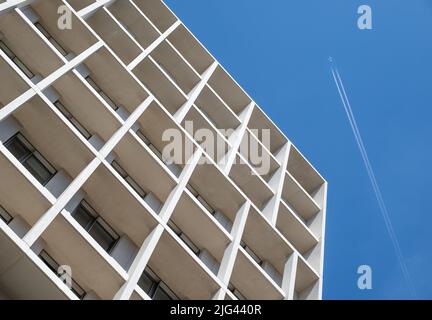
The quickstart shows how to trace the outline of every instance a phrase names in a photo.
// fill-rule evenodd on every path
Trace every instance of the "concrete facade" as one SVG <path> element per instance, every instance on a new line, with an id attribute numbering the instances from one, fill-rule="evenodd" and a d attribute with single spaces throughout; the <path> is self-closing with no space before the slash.
<path id="1" fill-rule="evenodd" d="M 227 299 L 321 299 L 323 266 L 327 183 L 306 159 L 161 0 L 58 0 L 42 1 L 9 0 L 0 3 L 0 299 Z M 173 164 L 161 155 L 168 142 L 163 139 L 163 132 L 175 128 L 192 148 L 183 163 Z M 223 151 L 210 156 L 195 133 L 187 130 L 188 123 L 193 123 L 195 130 L 206 129 L 222 140 Z M 240 146 L 247 140 L 269 159 L 269 171 L 261 174 L 250 157 Z M 258 130 L 269 130 L 270 142 L 266 144 Z M 59 27 L 66 22 L 71 22 L 71 28 Z M 66 266 L 71 273 L 61 273 Z M 227 137 L 223 130 L 231 130 Z"/>

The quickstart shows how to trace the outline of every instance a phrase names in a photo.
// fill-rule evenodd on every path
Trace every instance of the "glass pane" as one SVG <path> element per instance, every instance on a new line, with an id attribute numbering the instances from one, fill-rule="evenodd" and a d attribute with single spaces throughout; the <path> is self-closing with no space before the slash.
<path id="1" fill-rule="evenodd" d="M 12 59 L 16 56 L 15 55 L 6 45 L 3 41 L 0 41 L 0 47 L 6 54 L 10 59 Z"/>
<path id="2" fill-rule="evenodd" d="M 197 255 L 199 254 L 200 250 L 183 232 L 180 236 L 180 237 L 185 244 Z"/>
<path id="3" fill-rule="evenodd" d="M 127 177 L 127 174 L 123 169 L 116 161 L 112 161 L 111 166 L 112 164 L 112 166 L 119 174 L 123 178 Z"/>
<path id="4" fill-rule="evenodd" d="M 58 99 L 54 104 L 59 110 L 66 118 L 70 119 L 72 116 L 64 106 Z"/>
<path id="5" fill-rule="evenodd" d="M 61 55 L 66 56 L 67 54 L 66 50 L 64 49 L 63 48 L 53 37 L 50 37 L 49 40 L 54 47 L 59 51 Z"/>
<path id="6" fill-rule="evenodd" d="M 75 118 L 71 118 L 70 120 L 71 122 L 80 133 L 88 140 L 91 136 L 91 135 Z"/>
<path id="7" fill-rule="evenodd" d="M 147 145 L 150 144 L 149 140 L 147 139 L 143 133 L 142 133 L 139 129 L 136 133 L 141 140 Z"/>
<path id="8" fill-rule="evenodd" d="M 101 96 L 108 104 L 112 109 L 117 110 L 118 108 L 112 100 L 102 91 L 99 92 L 99 93 Z"/>
<path id="9" fill-rule="evenodd" d="M 45 184 L 52 176 L 52 174 L 34 155 L 31 155 L 23 164 L 30 172 L 41 184 Z"/>
<path id="10" fill-rule="evenodd" d="M 97 223 L 94 223 L 90 230 L 88 231 L 89 233 L 94 239 L 105 251 L 109 251 L 114 243 L 116 239 L 115 239 L 103 228 L 99 222 L 95 222 Z"/>
<path id="11" fill-rule="evenodd" d="M 152 288 L 156 285 L 155 281 L 144 271 L 138 282 L 138 284 L 142 290 L 143 289 L 148 295 L 151 295 Z"/>
<path id="12" fill-rule="evenodd" d="M 257 264 L 261 265 L 262 261 L 249 247 L 245 246 L 244 248 L 247 253 L 251 256 L 253 260 L 256 260 L 254 261 L 258 263 Z"/>
<path id="13" fill-rule="evenodd" d="M 51 37 L 50 35 L 41 24 L 37 22 L 38 23 L 35 23 L 36 28 L 47 38 L 49 39 Z"/>
<path id="14" fill-rule="evenodd" d="M 39 256 L 42 260 L 51 270 L 57 274 L 59 266 L 59 265 L 54 259 L 50 257 L 46 251 L 42 250 L 39 255 Z"/>
<path id="15" fill-rule="evenodd" d="M 22 143 L 18 137 L 17 135 L 10 140 L 5 144 L 7 148 L 20 162 L 31 153 L 29 149 Z"/>
<path id="16" fill-rule="evenodd" d="M 131 187 L 136 191 L 141 198 L 144 198 L 146 195 L 145 191 L 131 178 L 129 176 L 125 179 Z"/>
<path id="17" fill-rule="evenodd" d="M 0 207 L 0 218 L 7 224 L 12 220 L 12 216 L 1 206 Z"/>
<path id="18" fill-rule="evenodd" d="M 152 298 L 154 300 L 175 300 L 175 296 L 173 294 L 169 294 L 167 290 L 163 288 L 164 284 L 162 283 L 160 283 L 155 292 Z"/>
<path id="19" fill-rule="evenodd" d="M 90 77 L 91 76 L 87 76 L 86 79 L 87 81 L 90 85 L 91 86 L 95 89 L 96 92 L 100 92 L 101 90 L 97 85 Z"/>
<path id="20" fill-rule="evenodd" d="M 83 299 L 86 294 L 86 293 L 73 279 L 72 281 L 72 287 L 71 289 L 74 294 L 77 295 L 78 298 Z"/>
<path id="21" fill-rule="evenodd" d="M 13 60 L 14 62 L 29 79 L 33 78 L 34 76 L 34 75 L 27 67 L 22 61 L 17 58 L 14 58 Z"/>
<path id="22" fill-rule="evenodd" d="M 93 222 L 95 218 L 80 204 L 76 210 L 72 213 L 72 215 L 83 228 L 86 229 Z"/>

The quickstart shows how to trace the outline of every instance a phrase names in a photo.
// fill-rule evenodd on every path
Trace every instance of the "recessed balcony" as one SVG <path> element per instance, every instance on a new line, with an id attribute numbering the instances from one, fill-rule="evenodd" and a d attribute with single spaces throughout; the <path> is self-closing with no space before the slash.
<path id="1" fill-rule="evenodd" d="M 148 265 L 157 276 L 168 288 L 172 292 L 174 296 L 181 300 L 202 300 L 211 299 L 219 287 L 215 280 L 202 266 L 201 260 L 192 253 L 187 250 L 187 246 L 180 240 L 176 240 L 172 235 L 165 231 L 162 235 L 150 259 Z"/>
<path id="2" fill-rule="evenodd" d="M 300 218 L 287 206 L 283 200 L 282 200 L 279 207 L 279 213 L 278 213 L 276 226 L 278 229 L 286 238 L 300 253 L 304 254 L 310 250 L 314 246 L 319 242 L 317 238 Z"/>
<path id="3" fill-rule="evenodd" d="M 295 289 L 296 297 L 301 299 L 305 299 L 311 286 L 312 286 L 319 280 L 319 276 L 313 268 L 300 256 L 298 260 L 297 270 L 296 274 L 295 283 Z"/>
<path id="4" fill-rule="evenodd" d="M 17 122 L 18 130 L 49 163 L 58 171 L 65 170 L 70 177 L 76 177 L 93 158 L 93 155 L 80 139 L 80 137 L 71 130 L 72 125 L 67 120 L 63 120 L 40 98 L 36 96 L 17 109 L 12 115 Z"/>
<path id="5" fill-rule="evenodd" d="M 274 229 L 261 213 L 257 212 L 254 208 L 251 208 L 248 217 L 243 234 L 242 240 L 249 249 L 244 251 L 252 250 L 250 256 L 256 259 L 255 261 L 273 280 L 278 286 L 281 286 L 283 277 L 285 264 L 289 257 L 294 251 L 291 245 L 283 238 L 281 234 Z"/>
<path id="6" fill-rule="evenodd" d="M 264 179 L 256 172 L 245 158 L 241 155 L 237 154 L 229 175 L 240 189 L 244 192 L 257 207 L 262 210 L 268 202 L 274 195 L 274 193 Z"/>
<path id="7" fill-rule="evenodd" d="M 189 192 L 185 191 L 181 197 L 171 217 L 171 219 L 174 223 L 191 241 L 198 250 L 197 255 L 204 257 L 204 263 L 216 274 L 226 249 L 231 240 L 231 236 L 227 232 L 207 210 L 201 206 L 198 200 Z M 205 259 L 207 257 L 208 257 L 207 252 L 217 262 L 217 266 L 212 263 L 210 264 L 206 263 L 212 259 Z"/>
<path id="8" fill-rule="evenodd" d="M 241 123 L 240 119 L 232 111 L 225 103 L 210 87 L 206 85 L 201 92 L 195 101 L 195 105 L 202 113 L 206 115 L 210 122 L 214 124 L 217 129 L 223 129 L 227 132 L 231 131 L 231 132 L 238 128 Z"/>
<path id="9" fill-rule="evenodd" d="M 134 0 L 129 2 L 131 2 L 144 13 L 148 19 L 150 19 L 153 24 L 158 28 L 161 33 L 165 32 L 172 24 L 176 22 L 177 19 L 167 6 L 165 5 L 163 1 L 155 0 Z"/>
<path id="10" fill-rule="evenodd" d="M 252 300 L 279 300 L 283 299 L 284 295 L 283 291 L 279 287 L 243 248 L 240 246 L 236 259 L 232 275 L 230 280 L 232 284 L 245 299 Z"/>
<path id="11" fill-rule="evenodd" d="M 91 136 L 96 135 L 106 142 L 110 139 L 115 132 L 119 129 L 121 124 L 110 109 L 106 107 L 100 99 L 98 99 L 97 94 L 91 91 L 86 83 L 78 78 L 73 72 L 69 72 L 57 80 L 44 92 L 54 105 L 57 108 L 78 128 L 82 128 L 84 135 L 87 139 L 91 139 Z"/>
<path id="12" fill-rule="evenodd" d="M 247 129 L 240 145 L 239 152 L 248 162 L 263 179 L 268 183 L 273 176 L 273 175 L 280 166 L 278 161 L 276 159 L 262 143 Z"/>
<path id="13" fill-rule="evenodd" d="M 190 138 L 186 136 L 178 125 L 168 113 L 157 103 L 153 101 L 138 120 L 136 124 L 139 128 L 134 135 L 145 144 L 149 146 L 150 150 L 154 153 L 175 176 L 179 175 L 185 165 L 192 155 L 196 148 Z M 172 146 L 176 147 L 175 154 L 167 151 L 172 151 Z M 165 150 L 166 159 L 162 156 Z M 168 160 L 172 160 L 175 162 L 171 164 Z"/>
<path id="14" fill-rule="evenodd" d="M 150 55 L 156 62 L 175 83 L 187 94 L 189 94 L 195 86 L 199 83 L 200 79 L 200 75 L 196 73 L 196 72 L 182 56 L 180 56 L 176 49 L 166 41 L 164 41 L 157 47 L 152 51 Z"/>
<path id="15" fill-rule="evenodd" d="M 275 157 L 278 152 L 287 142 L 287 140 L 280 131 L 268 117 L 268 116 L 261 111 L 258 107 L 255 107 L 253 111 L 250 119 L 248 123 L 249 132 L 253 134 Z M 269 131 L 268 135 L 264 132 Z M 265 139 L 263 134 L 266 134 Z"/>
<path id="16" fill-rule="evenodd" d="M 30 300 L 34 299 L 41 300 L 64 300 L 71 299 L 73 295 L 65 285 L 60 282 L 42 262 L 38 260 L 37 256 L 26 247 L 23 243 L 19 244 L 19 240 L 11 230 L 6 230 L 7 227 L 0 220 L 0 299 L 23 300 Z"/>
<path id="17" fill-rule="evenodd" d="M 94 292 L 96 296 L 102 299 L 112 299 L 125 280 L 125 274 L 121 275 L 115 270 L 111 264 L 115 260 L 111 258 L 107 259 L 104 251 L 95 243 L 89 243 L 90 237 L 72 217 L 67 218 L 60 213 L 43 233 L 41 237 L 44 241 L 44 245 L 43 250 L 55 261 L 61 265 L 66 265 L 70 267 L 72 272 L 72 279 L 83 289 L 85 293 Z"/>
<path id="18" fill-rule="evenodd" d="M 209 53 L 191 33 L 187 29 L 184 25 L 180 25 L 168 36 L 168 40 L 183 56 L 194 68 L 198 74 L 202 74 L 214 63 L 214 59 Z M 144 4 L 147 1 L 143 1 Z"/>
<path id="19" fill-rule="evenodd" d="M 122 30 L 118 24 L 112 19 L 107 11 L 101 8 L 85 20 L 97 33 L 126 65 L 133 61 L 142 51 L 140 47 L 127 35 L 126 31 Z"/>
<path id="20" fill-rule="evenodd" d="M 182 123 L 183 127 L 192 135 L 197 143 L 201 145 L 212 159 L 217 163 L 222 159 L 230 147 L 227 138 L 224 136 L 222 134 L 195 106 L 192 106 L 186 115 Z"/>
<path id="21" fill-rule="evenodd" d="M 239 115 L 251 102 L 251 100 L 241 88 L 229 74 L 220 66 L 218 66 L 211 77 L 208 82 L 209 86 L 211 86 L 226 103 L 232 110 L 235 114 Z"/>
<path id="22" fill-rule="evenodd" d="M 156 63 L 151 57 L 147 57 L 133 69 L 133 73 L 137 76 L 152 93 L 172 115 L 187 101 L 187 96 L 182 91 Z"/>
<path id="23" fill-rule="evenodd" d="M 88 83 L 94 84 L 99 88 L 98 93 L 101 98 L 105 100 L 112 109 L 116 109 L 120 107 L 126 108 L 127 112 L 132 113 L 148 96 L 147 91 L 141 86 L 137 82 L 122 66 L 111 54 L 107 49 L 104 48 L 99 50 L 85 60 L 84 64 L 85 68 L 78 68 Z"/>
<path id="24" fill-rule="evenodd" d="M 292 145 L 289 156 L 287 170 L 292 176 L 302 187 L 313 199 L 319 189 L 324 183 L 325 181 L 319 173 L 315 169 L 298 150 L 295 146 Z M 318 201 L 318 199 L 315 200 Z"/>
<path id="25" fill-rule="evenodd" d="M 67 1 L 72 7 L 75 11 L 78 11 L 94 3 L 96 1 L 94 0 L 67 0 Z"/>
<path id="26" fill-rule="evenodd" d="M 0 110 L 6 105 L 25 92 L 30 88 L 25 82 L 13 69 L 6 61 L 0 58 Z"/>
<path id="27" fill-rule="evenodd" d="M 110 6 L 106 8 L 117 20 L 127 31 L 130 35 L 133 38 L 145 49 L 152 43 L 156 40 L 159 35 L 159 33 L 145 17 L 135 8 L 131 2 L 127 1 L 114 1 Z"/>
<path id="28" fill-rule="evenodd" d="M 135 193 L 133 188 L 114 169 L 106 163 L 99 166 L 81 188 L 84 193 L 84 198 L 104 221 L 120 236 L 126 235 L 132 242 L 136 249 L 140 247 L 147 236 L 154 228 L 157 224 L 155 214 L 147 203 Z M 147 184 L 142 186 L 147 187 Z"/>
<path id="29" fill-rule="evenodd" d="M 155 212 L 157 214 L 176 184 L 171 175 L 161 166 L 159 161 L 152 155 L 152 151 L 134 136 L 128 133 L 124 137 L 115 147 L 113 151 L 116 156 L 115 160 L 132 180 L 132 185 L 137 185 L 141 191 L 138 192 L 143 199 L 149 199 L 151 196 L 151 203 Z"/>
<path id="30" fill-rule="evenodd" d="M 228 220 L 231 225 L 234 221 L 237 213 L 246 200 L 234 185 L 228 181 L 224 175 L 211 163 L 205 163 L 208 158 L 202 158 L 196 168 L 189 181 L 189 183 L 193 189 L 197 192 L 198 196 L 204 200 L 207 204 L 206 206 L 211 213 L 217 217 L 220 215 L 224 216 L 224 220 Z"/>
<path id="31" fill-rule="evenodd" d="M 21 216 L 25 221 L 31 225 L 33 225 L 51 205 L 51 204 L 42 193 L 38 191 L 37 187 L 30 182 L 21 172 L 20 170 L 7 159 L 3 153 L 0 153 L 0 168 L 1 173 L 0 186 L 0 204 L 8 213 L 12 217 Z M 20 189 L 19 193 L 15 192 Z M 21 196 L 25 193 L 25 197 Z"/>
<path id="32" fill-rule="evenodd" d="M 305 223 L 310 219 L 316 215 L 320 210 L 319 206 L 316 202 L 297 181 L 288 171 L 285 174 L 284 184 L 282 194 L 282 198 L 287 206 Z"/>
<path id="33" fill-rule="evenodd" d="M 96 43 L 97 39 L 77 17 L 73 14 L 71 19 L 72 28 L 58 28 L 58 21 L 59 17 L 58 8 L 65 4 L 59 0 L 52 0 L 50 1 L 37 1 L 26 7 L 20 9 L 36 27 L 40 31 L 42 36 L 47 38 L 60 54 L 64 56 L 72 52 L 76 55 L 78 55 Z"/>
<path id="34" fill-rule="evenodd" d="M 0 16 L 0 40 L 2 43 L 2 48 L 5 52 L 13 61 L 17 66 L 21 68 L 28 78 L 33 78 L 34 75 L 39 74 L 46 77 L 63 65 L 62 61 L 20 16 L 14 11 Z"/>

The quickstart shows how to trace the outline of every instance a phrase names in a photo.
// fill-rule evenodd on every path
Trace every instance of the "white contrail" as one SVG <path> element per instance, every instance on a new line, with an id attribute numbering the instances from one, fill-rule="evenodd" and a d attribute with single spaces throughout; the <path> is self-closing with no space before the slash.
<path id="1" fill-rule="evenodd" d="M 341 99 L 351 127 L 361 154 L 364 163 L 373 188 L 381 212 L 385 223 L 386 228 L 395 250 L 403 275 L 414 298 L 416 297 L 416 293 L 409 271 L 407 267 L 395 232 L 386 206 L 384 201 L 372 167 L 362 139 L 348 98 L 342 81 L 337 68 L 332 64 L 331 68 L 332 74 L 334 79 Z M 332 62 L 331 57 L 329 62 Z"/>

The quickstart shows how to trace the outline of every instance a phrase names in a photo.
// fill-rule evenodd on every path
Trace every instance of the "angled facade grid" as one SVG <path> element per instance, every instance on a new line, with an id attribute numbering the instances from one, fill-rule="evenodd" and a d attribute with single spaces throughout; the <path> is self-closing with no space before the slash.
<path id="1" fill-rule="evenodd" d="M 321 299 L 327 183 L 306 159 L 161 0 L 7 0 L 0 4 L 0 299 L 227 299 Z M 161 154 L 168 143 L 163 133 L 173 129 L 179 132 L 184 142 L 191 146 L 191 152 L 184 151 L 184 164 L 172 162 Z M 211 156 L 197 137 L 200 129 L 212 132 L 224 147 Z M 260 172 L 250 154 L 241 147 L 246 141 L 269 159 L 268 171 Z M 261 130 L 269 130 L 269 143 L 265 143 Z"/>

